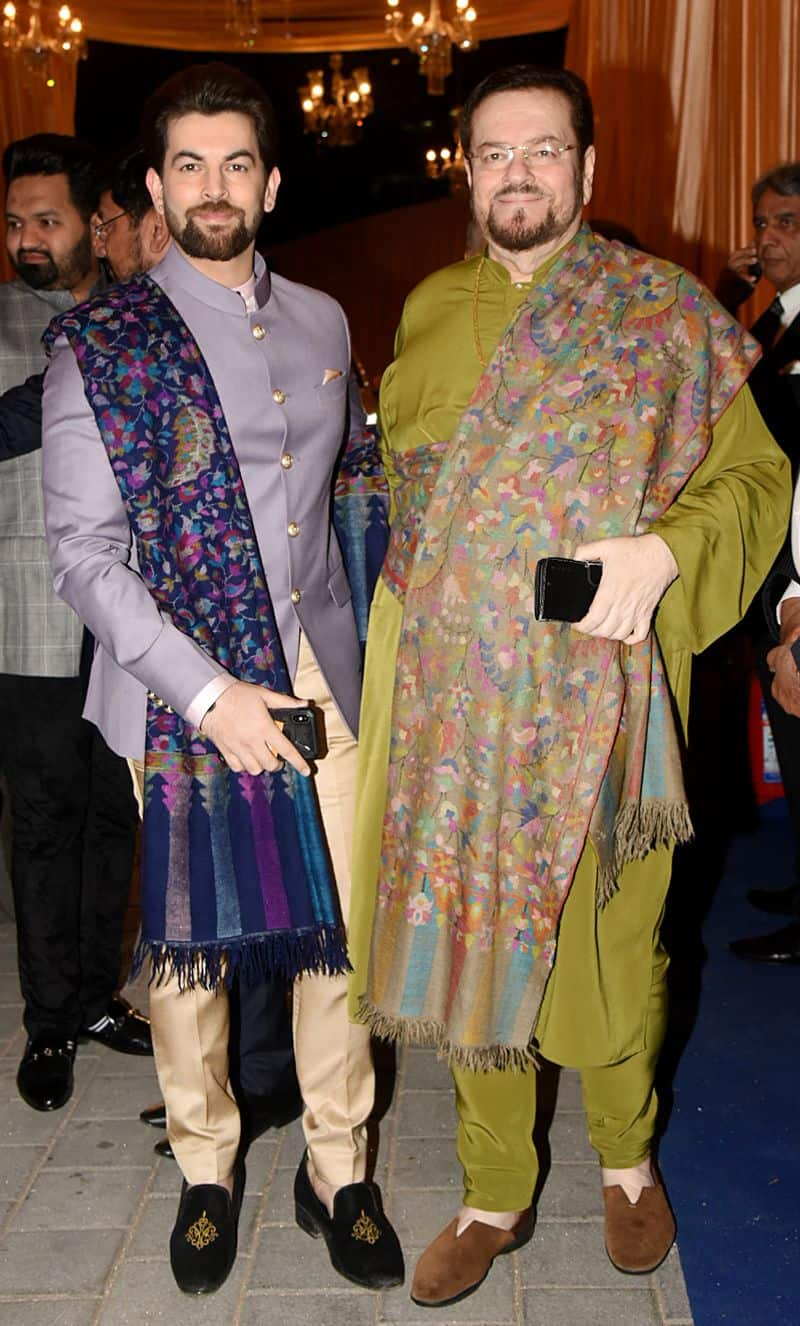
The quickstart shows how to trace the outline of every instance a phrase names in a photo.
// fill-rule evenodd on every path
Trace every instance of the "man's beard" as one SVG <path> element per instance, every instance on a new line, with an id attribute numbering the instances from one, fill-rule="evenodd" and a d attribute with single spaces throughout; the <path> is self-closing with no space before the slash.
<path id="1" fill-rule="evenodd" d="M 169 208 L 165 200 L 165 218 L 169 232 L 183 252 L 190 257 L 215 261 L 227 261 L 237 257 L 244 252 L 255 238 L 261 221 L 260 215 L 249 225 L 244 211 L 229 204 L 214 205 L 214 212 L 226 212 L 238 218 L 236 226 L 232 229 L 202 230 L 195 220 L 195 215 L 210 209 L 208 204 L 203 204 L 189 210 L 183 222 Z"/>
<path id="2" fill-rule="evenodd" d="M 544 217 L 536 221 L 531 220 L 522 206 L 504 221 L 500 221 L 494 211 L 494 198 L 491 204 L 484 224 L 488 236 L 500 247 L 508 252 L 521 252 L 539 247 L 561 237 L 569 228 L 582 209 L 581 193 L 576 189 L 574 200 L 568 214 L 556 212 L 551 202 Z M 541 198 L 545 196 L 534 189 L 525 190 L 534 198 Z M 515 188 L 513 192 L 521 192 Z"/>
<path id="3" fill-rule="evenodd" d="M 20 249 L 11 261 L 16 272 L 29 287 L 36 290 L 60 289 L 72 290 L 85 278 L 92 268 L 92 251 L 90 237 L 88 231 L 58 264 L 48 249 Z M 46 256 L 47 261 L 38 263 L 25 262 L 24 253 L 36 252 Z"/>

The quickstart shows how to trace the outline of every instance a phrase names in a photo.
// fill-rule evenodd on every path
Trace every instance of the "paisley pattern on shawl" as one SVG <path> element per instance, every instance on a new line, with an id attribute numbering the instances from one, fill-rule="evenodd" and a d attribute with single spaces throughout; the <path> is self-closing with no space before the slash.
<path id="1" fill-rule="evenodd" d="M 441 466 L 428 483 L 429 502 L 421 522 L 419 493 L 411 509 L 411 558 L 394 694 L 393 733 L 377 909 L 363 1017 L 378 1034 L 433 1043 L 454 1062 L 475 1070 L 535 1061 L 535 1023 L 555 951 L 558 920 L 588 836 L 599 858 L 598 906 L 609 899 L 621 868 L 659 843 L 682 840 L 691 834 L 668 686 L 655 636 L 634 647 L 580 635 L 565 624 L 538 622 L 534 616 L 534 574 L 541 556 L 570 555 L 581 541 L 641 533 L 670 506 L 710 445 L 712 426 L 743 383 L 759 351 L 689 274 L 652 258 L 602 241 L 583 227 L 521 306 L 479 382 Z M 392 542 L 401 549 L 405 537 L 392 529 Z"/>
<path id="2" fill-rule="evenodd" d="M 51 323 L 49 344 L 61 333 L 70 341 L 134 532 L 141 574 L 164 616 L 236 677 L 287 694 L 291 689 L 239 469 L 215 385 L 200 350 L 173 304 L 156 283 L 144 276 L 108 291 Z M 304 971 L 340 972 L 347 969 L 345 941 L 313 786 L 287 765 L 274 774 L 235 773 L 221 762 L 212 743 L 151 694 L 148 701 L 142 870 L 142 936 L 135 965 L 150 955 L 156 978 L 175 974 L 183 985 L 213 986 L 240 973 L 246 981 L 275 974 L 290 979 Z M 359 499 L 377 504 L 369 518 L 379 525 L 380 480 L 365 437 L 348 457 L 349 477 L 341 480 L 344 497 L 355 487 L 349 522 L 353 543 L 365 520 Z"/>

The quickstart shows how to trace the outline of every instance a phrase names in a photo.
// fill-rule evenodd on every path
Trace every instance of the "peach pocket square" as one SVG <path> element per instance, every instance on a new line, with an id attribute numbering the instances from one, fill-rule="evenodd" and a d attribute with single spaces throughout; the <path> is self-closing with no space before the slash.
<path id="1" fill-rule="evenodd" d="M 342 371 L 337 369 L 325 369 L 321 386 L 322 384 L 323 387 L 333 381 L 342 377 L 343 375 Z"/>

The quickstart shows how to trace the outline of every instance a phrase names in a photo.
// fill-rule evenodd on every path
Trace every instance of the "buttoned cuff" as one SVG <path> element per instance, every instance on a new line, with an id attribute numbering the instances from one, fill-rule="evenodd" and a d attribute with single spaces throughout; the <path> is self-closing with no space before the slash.
<path id="1" fill-rule="evenodd" d="M 199 729 L 203 719 L 211 707 L 231 685 L 233 685 L 236 679 L 228 674 L 224 674 L 215 678 L 204 686 L 193 699 L 186 711 L 185 718 L 190 724 Z"/>

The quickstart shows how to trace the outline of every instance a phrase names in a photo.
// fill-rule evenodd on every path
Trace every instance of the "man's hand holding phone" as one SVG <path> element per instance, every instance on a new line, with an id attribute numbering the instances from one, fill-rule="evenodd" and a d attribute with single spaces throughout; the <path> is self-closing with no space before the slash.
<path id="1" fill-rule="evenodd" d="M 748 245 L 731 253 L 728 259 L 727 267 L 737 278 L 748 283 L 751 287 L 755 287 L 761 275 L 761 269 L 758 259 L 755 245 Z"/>
<path id="2" fill-rule="evenodd" d="M 257 774 L 277 771 L 284 760 L 304 776 L 309 776 L 311 771 L 309 765 L 272 717 L 269 710 L 305 709 L 308 702 L 274 692 L 246 682 L 237 681 L 226 689 L 202 720 L 199 730 L 217 746 L 222 757 L 233 771 Z"/>
<path id="3" fill-rule="evenodd" d="M 655 610 L 663 594 L 678 574 L 678 566 L 670 549 L 661 536 L 654 534 L 616 537 L 585 544 L 576 549 L 575 556 L 588 561 L 599 560 L 602 564 L 602 576 L 591 606 L 583 619 L 575 623 L 575 629 L 589 635 L 619 640 L 629 644 L 639 643 L 647 638 Z"/>

